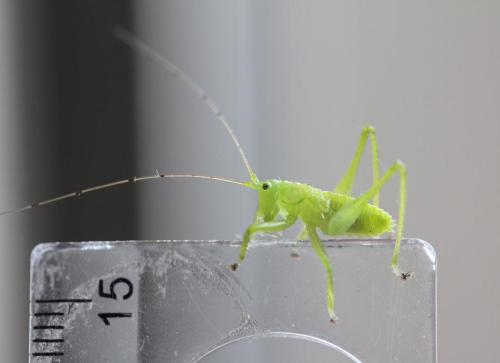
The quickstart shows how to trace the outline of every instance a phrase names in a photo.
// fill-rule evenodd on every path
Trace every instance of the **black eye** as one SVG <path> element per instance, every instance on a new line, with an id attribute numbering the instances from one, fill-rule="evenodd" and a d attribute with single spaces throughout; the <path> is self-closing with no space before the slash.
<path id="1" fill-rule="evenodd" d="M 269 189 L 269 184 L 268 183 L 264 183 L 262 186 L 262 189 L 265 190 Z"/>

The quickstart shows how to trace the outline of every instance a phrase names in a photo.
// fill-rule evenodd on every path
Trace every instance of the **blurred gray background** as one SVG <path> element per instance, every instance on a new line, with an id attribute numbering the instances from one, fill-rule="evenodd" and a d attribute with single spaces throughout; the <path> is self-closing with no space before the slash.
<path id="1" fill-rule="evenodd" d="M 281 1 L 239 0 L 187 1 L 153 0 L 146 2 L 108 1 L 67 2 L 63 1 L 0 2 L 0 210 L 4 210 L 107 181 L 160 171 L 197 173 L 246 179 L 245 170 L 231 141 L 213 116 L 184 85 L 154 64 L 132 52 L 110 35 L 109 24 L 117 23 L 126 26 L 198 81 L 226 114 L 261 179 L 272 177 L 310 183 L 327 190 L 333 187 L 351 160 L 363 124 L 370 122 L 377 128 L 383 167 L 398 159 L 405 161 L 409 169 L 406 235 L 431 241 L 438 253 L 438 352 L 440 362 L 497 362 L 500 355 L 500 293 L 498 289 L 500 243 L 495 236 L 500 214 L 500 40 L 500 3 L 496 1 Z M 252 192 L 234 186 L 196 181 L 157 182 L 129 185 L 0 219 L 0 348 L 3 362 L 23 361 L 27 358 L 29 254 L 35 242 L 122 239 L 237 238 L 252 219 L 256 199 Z M 398 182 L 394 181 L 382 192 L 382 206 L 396 215 Z M 355 191 L 360 192 L 369 186 L 371 173 L 369 158 L 365 158 Z"/>

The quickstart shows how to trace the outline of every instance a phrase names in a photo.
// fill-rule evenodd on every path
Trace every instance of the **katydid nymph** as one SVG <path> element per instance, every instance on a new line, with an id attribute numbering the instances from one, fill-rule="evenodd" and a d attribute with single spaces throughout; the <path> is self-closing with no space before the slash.
<path id="1" fill-rule="evenodd" d="M 152 175 L 129 178 L 87 188 L 12 210 L 0 213 L 0 215 L 13 214 L 91 192 L 124 184 L 163 178 L 193 178 L 230 183 L 255 190 L 258 196 L 258 205 L 254 221 L 244 232 L 237 262 L 229 267 L 235 271 L 246 257 L 248 246 L 254 235 L 284 231 L 300 220 L 305 225 L 297 240 L 310 239 L 312 247 L 326 270 L 327 284 L 327 308 L 331 322 L 335 322 L 337 318 L 334 312 L 334 284 L 332 268 L 327 253 L 319 236 L 318 231 L 328 236 L 355 236 L 374 237 L 391 232 L 395 223 L 392 217 L 378 206 L 380 190 L 396 172 L 400 175 L 400 200 L 394 248 L 391 263 L 392 271 L 403 280 L 409 277 L 410 273 L 400 271 L 398 261 L 400 246 L 403 230 L 406 202 L 406 168 L 400 160 L 395 162 L 380 176 L 377 140 L 374 127 L 368 126 L 364 127 L 352 162 L 339 182 L 332 191 L 325 191 L 307 184 L 277 179 L 260 180 L 250 164 L 238 140 L 225 117 L 213 100 L 198 84 L 178 67 L 163 57 L 141 40 L 118 26 L 113 32 L 119 39 L 136 51 L 163 67 L 188 87 L 213 113 L 232 139 L 248 172 L 249 181 L 240 181 L 224 177 L 189 174 L 164 174 L 157 171 Z M 368 140 L 370 140 L 372 149 L 373 183 L 369 189 L 358 197 L 351 196 L 358 168 Z"/>

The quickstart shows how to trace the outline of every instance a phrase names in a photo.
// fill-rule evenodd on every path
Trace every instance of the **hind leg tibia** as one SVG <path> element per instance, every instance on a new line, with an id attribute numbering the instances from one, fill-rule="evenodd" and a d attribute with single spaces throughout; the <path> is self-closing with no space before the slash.
<path id="1" fill-rule="evenodd" d="M 407 279 L 410 275 L 409 273 L 401 273 L 399 269 L 399 258 L 400 244 L 402 236 L 404 224 L 406 204 L 406 166 L 400 161 L 396 161 L 376 183 L 366 192 L 357 198 L 352 202 L 343 206 L 340 210 L 336 212 L 330 220 L 328 226 L 327 234 L 334 236 L 345 234 L 362 212 L 365 207 L 374 196 L 381 192 L 380 190 L 396 172 L 400 175 L 400 199 L 398 219 L 395 244 L 391 261 L 391 267 L 394 273 L 403 279 Z"/>
<path id="2" fill-rule="evenodd" d="M 327 277 L 327 307 L 331 322 L 333 323 L 337 321 L 337 318 L 334 312 L 334 285 L 333 274 L 329 260 L 324 247 L 316 231 L 316 228 L 311 226 L 307 226 L 307 231 L 309 235 L 313 249 L 320 259 L 326 271 Z"/>

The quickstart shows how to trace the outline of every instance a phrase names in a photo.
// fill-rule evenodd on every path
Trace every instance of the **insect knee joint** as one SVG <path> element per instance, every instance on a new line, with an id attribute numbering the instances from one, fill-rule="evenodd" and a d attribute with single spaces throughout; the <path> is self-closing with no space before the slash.
<path id="1" fill-rule="evenodd" d="M 368 134 L 375 134 L 375 128 L 371 125 L 365 125 L 363 128 L 362 132 Z"/>

